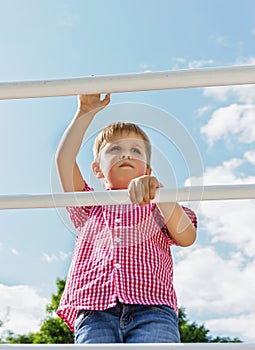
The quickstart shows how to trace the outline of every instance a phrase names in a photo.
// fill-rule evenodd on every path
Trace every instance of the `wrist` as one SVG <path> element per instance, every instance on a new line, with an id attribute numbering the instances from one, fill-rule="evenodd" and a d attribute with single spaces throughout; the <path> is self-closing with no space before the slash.
<path id="1" fill-rule="evenodd" d="M 90 118 L 88 117 L 92 118 L 96 115 L 96 111 L 94 110 L 90 110 L 86 111 L 84 110 L 78 109 L 75 114 L 75 119 L 84 118 L 82 117 Z"/>

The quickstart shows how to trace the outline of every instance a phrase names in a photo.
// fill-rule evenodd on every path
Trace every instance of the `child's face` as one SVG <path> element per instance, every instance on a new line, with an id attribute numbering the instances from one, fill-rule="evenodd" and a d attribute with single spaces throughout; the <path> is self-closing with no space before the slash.
<path id="1" fill-rule="evenodd" d="M 106 183 L 106 188 L 117 189 L 126 189 L 130 181 L 135 178 L 147 174 L 148 176 L 151 172 L 151 169 L 147 167 L 147 162 L 145 142 L 140 135 L 132 132 L 128 133 L 123 133 L 115 137 L 103 147 L 99 155 L 99 162 L 96 162 L 92 165 L 94 172 L 98 178 L 104 178 Z"/>

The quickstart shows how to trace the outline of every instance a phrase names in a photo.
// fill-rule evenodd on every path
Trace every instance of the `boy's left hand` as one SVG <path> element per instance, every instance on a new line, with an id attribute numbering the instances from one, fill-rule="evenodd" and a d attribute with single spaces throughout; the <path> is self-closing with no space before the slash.
<path id="1" fill-rule="evenodd" d="M 128 187 L 128 194 L 132 203 L 135 203 L 141 205 L 139 206 L 143 206 L 150 203 L 150 200 L 153 200 L 155 197 L 156 189 L 160 187 L 160 184 L 156 177 L 149 175 L 145 175 L 131 180 Z"/>

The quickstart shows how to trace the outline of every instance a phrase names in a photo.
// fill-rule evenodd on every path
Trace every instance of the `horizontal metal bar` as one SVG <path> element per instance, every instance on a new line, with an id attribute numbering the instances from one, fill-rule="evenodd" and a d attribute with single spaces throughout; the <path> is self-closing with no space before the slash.
<path id="1" fill-rule="evenodd" d="M 248 66 L 218 67 L 172 71 L 150 72 L 101 76 L 95 76 L 53 80 L 29 81 L 7 82 L 0 83 L 0 99 L 6 99 L 29 98 L 59 96 L 114 92 L 125 92 L 154 90 L 201 87 L 230 85 L 251 84 L 255 84 L 255 65 Z"/>
<path id="2" fill-rule="evenodd" d="M 254 350 L 255 343 L 174 343 L 170 343 L 168 344 L 99 344 L 88 344 L 84 345 L 76 344 L 78 345 L 70 344 L 38 344 L 34 345 L 30 344 L 8 344 L 0 345 L 0 349 L 9 349 L 22 350 L 26 349 L 35 350 L 48 350 L 52 349 L 65 350 L 70 350 L 70 348 L 76 348 L 90 350 L 104 350 L 113 349 L 117 350 L 121 349 L 126 350 L 141 350 L 148 349 L 165 350 L 169 349 L 174 350 L 179 350 L 183 349 L 188 350 L 198 350 L 196 349 L 205 350 L 221 349 L 228 350 Z"/>
<path id="3" fill-rule="evenodd" d="M 0 209 L 20 209 L 43 208 L 48 208 L 72 206 L 93 205 L 104 205 L 111 204 L 115 205 L 122 204 L 131 204 L 126 190 L 115 190 L 113 191 L 77 192 L 44 194 L 10 195 L 0 195 Z M 254 199 L 255 197 L 255 184 L 247 184 L 245 185 L 230 185 L 208 186 L 197 186 L 177 188 L 173 189 L 161 188 L 157 190 L 155 199 L 151 202 L 177 202 L 198 201 L 221 200 Z"/>

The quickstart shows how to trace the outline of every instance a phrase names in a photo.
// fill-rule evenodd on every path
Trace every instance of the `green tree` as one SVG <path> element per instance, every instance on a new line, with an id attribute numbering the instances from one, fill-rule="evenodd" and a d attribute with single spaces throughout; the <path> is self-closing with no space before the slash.
<path id="1" fill-rule="evenodd" d="M 65 323 L 59 318 L 54 315 L 58 307 L 65 285 L 65 280 L 57 279 L 56 283 L 57 285 L 57 294 L 52 294 L 51 303 L 46 308 L 46 317 L 43 321 L 39 331 L 35 333 L 31 333 L 26 335 L 16 335 L 10 332 L 9 333 L 5 340 L 6 343 L 25 343 L 44 344 L 73 343 L 73 335 Z M 190 323 L 188 319 L 184 308 L 180 308 L 179 313 L 179 329 L 182 343 L 218 343 L 241 342 L 238 338 L 220 337 L 218 336 L 214 338 L 209 335 L 210 331 L 203 325 L 199 325 L 195 322 Z"/>
<path id="2" fill-rule="evenodd" d="M 12 332 L 9 331 L 8 335 L 7 336 L 3 342 L 5 343 L 16 344 L 29 344 L 33 343 L 34 338 L 34 334 L 32 333 L 27 334 L 23 335 L 16 335 Z"/>
<path id="3" fill-rule="evenodd" d="M 39 331 L 34 334 L 33 343 L 38 344 L 48 344 L 69 343 L 74 343 L 74 339 L 73 334 L 68 327 L 65 322 L 63 322 L 60 318 L 55 316 L 55 312 L 56 312 L 62 295 L 64 290 L 65 285 L 65 281 L 58 278 L 56 281 L 57 289 L 57 293 L 52 295 L 51 300 L 51 304 L 46 306 L 46 310 L 47 316 L 43 322 Z"/>
<path id="4" fill-rule="evenodd" d="M 237 338 L 221 337 L 218 336 L 214 338 L 209 335 L 210 331 L 206 329 L 204 325 L 199 325 L 195 322 L 189 323 L 189 321 L 187 318 L 186 313 L 184 308 L 182 307 L 179 311 L 179 329 L 181 341 L 184 343 L 198 343 L 196 342 L 203 343 L 239 343 L 242 341 Z"/>
<path id="5" fill-rule="evenodd" d="M 38 332 L 34 334 L 33 343 L 36 344 L 57 344 L 64 343 L 73 344 L 74 342 L 73 334 L 72 333 L 67 326 L 60 318 L 56 317 L 51 317 L 45 320 L 44 320 L 42 325 L 39 331 Z"/>
<path id="6" fill-rule="evenodd" d="M 57 287 L 57 293 L 52 295 L 51 300 L 51 304 L 46 306 L 46 318 L 43 320 L 39 331 L 35 333 L 30 333 L 26 335 L 16 335 L 10 332 L 6 339 L 6 343 L 18 344 L 26 343 L 43 344 L 53 344 L 66 343 L 70 344 L 74 343 L 74 339 L 73 334 L 65 323 L 60 318 L 55 316 L 55 311 L 56 313 L 65 285 L 65 280 L 57 279 L 56 283 Z"/>
<path id="7" fill-rule="evenodd" d="M 65 285 L 65 281 L 66 280 L 57 278 L 56 282 L 57 288 L 57 292 L 56 294 L 52 294 L 51 300 L 51 304 L 46 306 L 46 310 L 49 314 L 53 312 L 56 312 L 58 308 L 58 306 L 60 302 L 61 297 L 64 291 Z"/>

